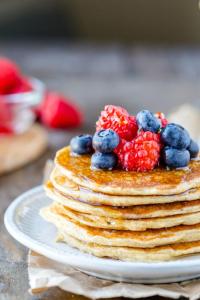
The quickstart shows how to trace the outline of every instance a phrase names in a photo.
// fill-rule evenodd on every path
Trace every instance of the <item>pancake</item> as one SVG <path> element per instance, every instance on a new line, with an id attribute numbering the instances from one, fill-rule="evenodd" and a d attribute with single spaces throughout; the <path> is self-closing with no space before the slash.
<path id="1" fill-rule="evenodd" d="M 59 214 L 66 216 L 79 223 L 82 224 L 97 228 L 112 229 L 119 230 L 142 231 L 149 229 L 157 229 L 171 227 L 181 225 L 191 225 L 200 223 L 200 212 L 191 214 L 179 215 L 171 217 L 144 219 L 136 220 L 116 219 L 105 217 L 101 217 L 90 214 L 85 214 L 74 211 L 62 205 L 55 202 L 53 205 L 53 209 Z"/>
<path id="2" fill-rule="evenodd" d="M 109 229 L 96 228 L 81 224 L 68 216 L 62 214 L 56 209 L 54 205 L 50 205 L 52 206 L 41 209 L 40 213 L 43 218 L 48 221 L 52 223 L 56 226 L 58 230 L 61 230 L 67 234 L 72 236 L 75 238 L 87 243 L 93 243 L 101 245 L 112 246 L 119 246 L 142 248 L 150 248 L 164 245 L 173 244 L 181 242 L 189 242 L 196 241 L 200 240 L 200 224 L 192 225 L 184 225 L 176 226 L 171 228 L 157 229 L 142 231 L 109 230 Z"/>
<path id="3" fill-rule="evenodd" d="M 128 172 L 121 170 L 103 171 L 105 170 L 92 170 L 90 166 L 91 164 L 91 158 L 89 155 L 75 156 L 70 155 L 70 147 L 66 147 L 57 152 L 55 160 L 55 164 L 59 167 L 62 173 L 79 185 L 90 189 L 97 192 L 114 195 L 170 195 L 182 193 L 190 189 L 195 188 L 200 186 L 200 160 L 191 161 L 186 169 L 182 169 L 170 170 L 158 168 L 148 172 Z"/>
<path id="4" fill-rule="evenodd" d="M 44 153 L 47 148 L 48 144 L 48 138 L 46 130 L 41 126 L 35 123 L 31 128 L 24 132 L 20 134 L 12 134 L 0 135 L 0 162 L 1 160 L 0 167 L 0 175 L 13 171 L 37 159 Z"/>
<path id="5" fill-rule="evenodd" d="M 122 247 L 116 247 L 100 245 L 93 243 L 85 243 L 59 230 L 57 238 L 57 241 L 66 243 L 72 247 L 78 248 L 80 251 L 89 253 L 98 257 L 105 257 L 114 259 L 118 259 L 124 261 L 131 261 L 150 262 L 154 262 L 174 260 L 175 259 L 186 255 L 198 253 L 200 252 L 200 241 L 193 242 L 181 243 L 170 245 L 163 246 L 147 249 L 138 248 Z"/>
<path id="6" fill-rule="evenodd" d="M 69 196 L 84 202 L 96 205 L 100 204 L 114 206 L 128 206 L 148 204 L 165 203 L 171 203 L 177 201 L 184 201 L 195 200 L 200 199 L 200 188 L 192 189 L 180 194 L 176 195 L 169 195 L 171 196 L 165 195 L 158 196 L 153 195 L 147 196 L 149 195 L 141 196 L 124 196 L 110 195 L 97 192 L 82 187 L 77 184 L 71 180 L 66 176 L 62 174 L 58 168 L 55 168 L 50 176 L 51 181 L 56 189 L 68 197 Z"/>
<path id="7" fill-rule="evenodd" d="M 191 213 L 200 212 L 200 200 L 187 201 L 168 203 L 164 204 L 146 205 L 141 205 L 125 207 L 115 207 L 103 205 L 94 205 L 88 204 L 72 198 L 73 197 L 63 195 L 54 188 L 51 182 L 48 182 L 45 186 L 45 190 L 47 195 L 52 199 L 57 202 L 71 209 L 82 213 L 91 214 L 98 216 L 112 218 L 130 219 L 153 218 L 171 216 L 182 214 L 187 214 Z"/>

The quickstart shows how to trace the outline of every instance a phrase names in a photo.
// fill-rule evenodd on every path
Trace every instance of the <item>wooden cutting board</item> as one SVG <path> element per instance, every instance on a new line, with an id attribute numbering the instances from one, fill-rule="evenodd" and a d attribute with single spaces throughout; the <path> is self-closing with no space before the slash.
<path id="1" fill-rule="evenodd" d="M 0 175 L 5 173 L 10 172 L 36 159 L 46 150 L 48 143 L 47 134 L 44 128 L 39 125 L 34 124 L 31 129 L 24 133 L 19 135 L 11 136 L 0 136 Z"/>

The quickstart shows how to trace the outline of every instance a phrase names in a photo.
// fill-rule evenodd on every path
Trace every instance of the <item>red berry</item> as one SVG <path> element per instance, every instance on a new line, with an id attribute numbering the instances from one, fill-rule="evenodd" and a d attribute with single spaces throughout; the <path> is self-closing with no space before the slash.
<path id="1" fill-rule="evenodd" d="M 12 122 L 13 116 L 12 110 L 10 105 L 7 103 L 3 97 L 0 97 L 0 125 L 2 128 L 7 127 L 9 127 L 11 122 Z"/>
<path id="2" fill-rule="evenodd" d="M 160 112 L 158 112 L 154 115 L 159 119 L 160 119 L 161 123 L 162 126 L 160 127 L 165 128 L 167 126 L 168 122 L 168 121 L 165 117 L 164 113 Z"/>
<path id="3" fill-rule="evenodd" d="M 2 57 L 0 57 L 0 94 L 9 94 L 11 90 L 17 83 L 20 78 L 20 71 L 16 64 L 10 60 L 6 58 Z"/>
<path id="4" fill-rule="evenodd" d="M 121 139 L 119 144 L 114 150 L 115 154 L 116 153 L 118 157 L 118 164 L 121 168 L 123 166 L 124 156 L 124 146 L 127 142 L 126 140 L 122 139 Z"/>
<path id="5" fill-rule="evenodd" d="M 64 96 L 59 94 L 55 92 L 48 92 L 45 97 L 44 101 L 43 102 L 40 106 L 40 110 L 41 118 L 42 122 L 46 125 L 53 128 L 62 128 L 75 127 L 80 125 L 82 121 L 82 116 L 80 112 L 76 106 L 70 102 Z"/>
<path id="6" fill-rule="evenodd" d="M 118 106 L 108 105 L 107 105 L 101 113 L 99 119 L 96 124 L 96 129 L 97 131 L 103 129 L 111 129 L 115 131 L 121 138 L 127 140 L 131 140 L 136 136 L 138 128 L 136 121 L 136 119 L 134 116 L 130 116 L 127 111 L 123 108 Z"/>
<path id="7" fill-rule="evenodd" d="M 159 161 L 161 145 L 160 144 L 160 139 L 159 135 L 148 131 L 147 132 L 143 132 L 141 131 L 138 135 L 133 141 L 129 142 L 126 143 L 123 148 L 123 152 L 124 156 L 123 161 L 123 168 L 128 171 L 133 171 L 131 170 L 143 172 L 153 170 L 158 163 Z"/>
<path id="8" fill-rule="evenodd" d="M 0 98 L 0 134 L 11 134 L 13 133 L 12 124 L 11 124 L 12 122 L 13 116 L 11 108 L 5 101 L 4 98 Z"/>
<path id="9" fill-rule="evenodd" d="M 6 135 L 4 134 L 9 135 L 14 133 L 12 128 L 8 126 L 2 126 L 0 123 L 0 136 L 1 134 Z"/>
<path id="10" fill-rule="evenodd" d="M 27 92 L 31 92 L 33 89 L 32 85 L 31 84 L 27 78 L 23 77 L 24 78 L 20 78 L 14 87 L 10 90 L 10 94 L 23 93 Z"/>

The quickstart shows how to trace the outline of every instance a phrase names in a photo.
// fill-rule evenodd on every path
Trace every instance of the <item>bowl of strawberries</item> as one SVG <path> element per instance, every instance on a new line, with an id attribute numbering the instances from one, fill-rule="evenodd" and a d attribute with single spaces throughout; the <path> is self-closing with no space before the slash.
<path id="1" fill-rule="evenodd" d="M 44 96 L 45 91 L 45 87 L 43 83 L 39 80 L 35 78 L 25 76 L 21 71 L 19 67 L 12 61 L 4 57 L 0 57 L 0 135 L 11 134 L 19 134 L 24 132 L 30 128 L 35 120 L 35 116 L 33 108 L 39 105 Z"/>

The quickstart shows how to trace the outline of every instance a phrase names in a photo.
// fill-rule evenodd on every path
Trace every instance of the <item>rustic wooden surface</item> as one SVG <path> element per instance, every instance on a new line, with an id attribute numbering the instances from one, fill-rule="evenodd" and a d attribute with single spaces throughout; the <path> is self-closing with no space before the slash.
<path id="1" fill-rule="evenodd" d="M 107 103 L 113 103 L 123 105 L 133 112 L 138 110 L 142 107 L 148 107 L 155 111 L 164 111 L 168 112 L 184 102 L 189 102 L 200 106 L 200 49 L 177 48 L 128 47 L 116 45 L 108 46 L 69 44 L 63 42 L 45 43 L 29 43 L 8 43 L 0 45 L 1 55 L 9 56 L 18 62 L 26 73 L 39 78 L 45 82 L 48 88 L 58 90 L 75 99 L 85 114 L 85 126 L 79 130 L 73 130 L 65 132 L 49 132 L 49 150 L 38 160 L 24 168 L 7 175 L 0 177 L 0 300 L 14 300 L 30 299 L 34 300 L 82 298 L 62 291 L 57 288 L 36 296 L 29 295 L 28 290 L 27 265 L 27 249 L 16 242 L 7 234 L 3 224 L 3 216 L 6 209 L 13 199 L 21 193 L 41 183 L 43 174 L 43 168 L 46 160 L 54 156 L 56 149 L 68 143 L 71 137 L 77 132 L 92 131 L 98 114 L 103 105 Z"/>

